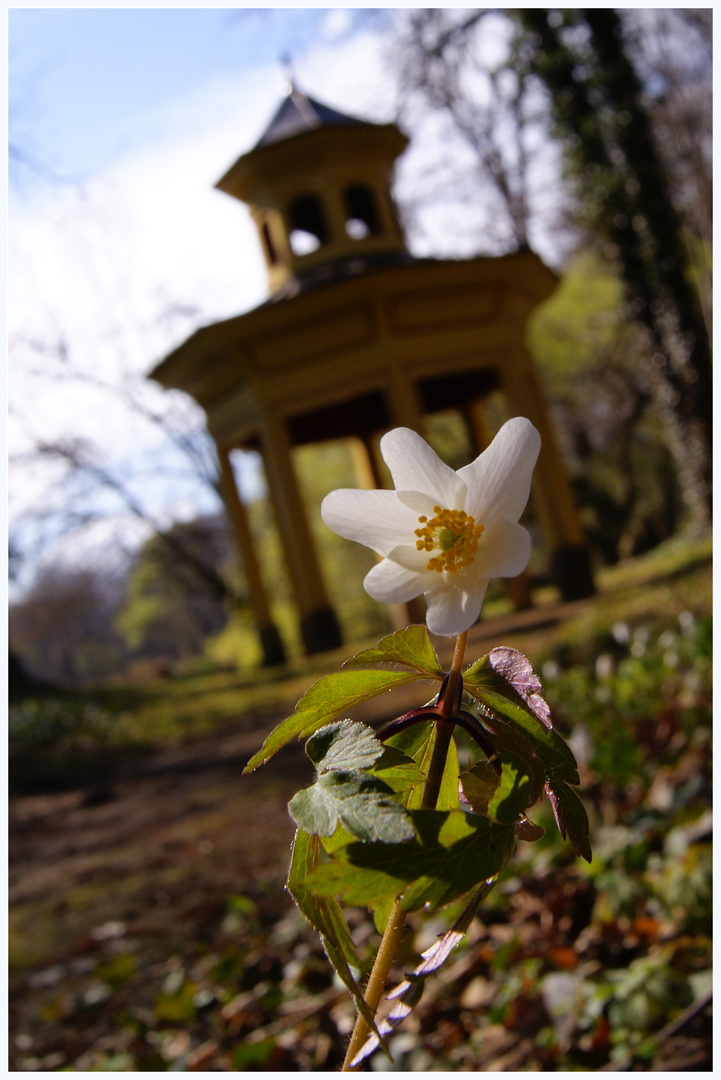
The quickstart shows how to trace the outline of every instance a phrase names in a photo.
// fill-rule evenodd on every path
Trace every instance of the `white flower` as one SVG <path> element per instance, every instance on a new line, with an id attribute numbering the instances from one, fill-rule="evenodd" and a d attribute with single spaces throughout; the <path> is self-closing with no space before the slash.
<path id="1" fill-rule="evenodd" d="M 395 491 L 343 489 L 330 492 L 321 505 L 323 521 L 340 536 L 365 544 L 384 558 L 368 573 L 363 584 L 371 597 L 386 604 L 403 603 L 423 593 L 428 603 L 427 624 L 430 632 L 452 637 L 468 629 L 479 617 L 489 579 L 497 577 L 514 577 L 524 570 L 530 557 L 531 543 L 529 533 L 517 523 L 528 501 L 532 473 L 540 448 L 540 436 L 529 420 L 519 417 L 506 422 L 484 453 L 456 472 L 443 463 L 420 435 L 407 428 L 397 428 L 383 436 L 380 446 L 395 485 Z"/>

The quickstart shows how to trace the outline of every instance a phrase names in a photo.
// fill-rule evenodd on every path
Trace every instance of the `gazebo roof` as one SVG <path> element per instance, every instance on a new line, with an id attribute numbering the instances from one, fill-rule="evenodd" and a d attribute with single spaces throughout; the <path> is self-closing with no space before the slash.
<path id="1" fill-rule="evenodd" d="M 362 120 L 340 112 L 311 98 L 292 86 L 290 91 L 283 100 L 267 128 L 256 144 L 256 148 L 267 146 L 321 126 L 346 126 L 363 124 Z"/>

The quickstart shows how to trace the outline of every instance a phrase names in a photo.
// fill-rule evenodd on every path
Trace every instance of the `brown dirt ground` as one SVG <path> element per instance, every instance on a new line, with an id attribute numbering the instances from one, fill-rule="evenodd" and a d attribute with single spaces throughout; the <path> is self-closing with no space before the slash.
<path id="1" fill-rule="evenodd" d="M 257 773 L 242 777 L 243 766 L 278 720 L 278 715 L 245 716 L 214 735 L 175 749 L 161 751 L 124 771 L 110 785 L 99 776 L 95 785 L 67 792 L 11 798 L 9 812 L 10 995 L 11 1069 L 83 1068 L 80 1039 L 70 1047 L 59 1041 L 63 1010 L 55 989 L 75 971 L 90 970 L 108 939 L 121 934 L 126 945 L 161 962 L 225 912 L 229 897 L 236 895 L 262 896 L 268 922 L 281 920 L 292 905 L 283 888 L 293 830 L 286 806 L 292 794 L 311 780 L 311 768 L 300 745 L 295 742 Z M 548 613 L 530 612 L 492 627 L 494 640 L 531 652 L 541 625 L 561 621 L 578 610 L 575 604 Z M 407 688 L 355 711 L 356 717 L 371 721 L 395 715 L 421 702 L 426 686 Z M 55 1024 L 56 1042 L 34 1036 L 38 1013 Z M 345 999 L 345 993 L 329 986 L 323 994 Z M 319 1068 L 310 1061 L 285 1068 Z M 233 1064 L 214 1061 L 212 1068 L 233 1068 Z M 473 636 L 479 641 L 490 631 L 479 628 Z M 103 1042 L 96 1032 L 85 1044 Z M 338 1008 L 353 1009 L 347 1001 Z"/>

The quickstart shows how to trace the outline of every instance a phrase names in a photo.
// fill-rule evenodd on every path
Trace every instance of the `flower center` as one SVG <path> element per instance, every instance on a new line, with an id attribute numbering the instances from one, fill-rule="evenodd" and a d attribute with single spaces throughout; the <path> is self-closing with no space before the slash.
<path id="1" fill-rule="evenodd" d="M 460 510 L 448 510 L 434 505 L 434 517 L 430 520 L 424 515 L 417 519 L 423 527 L 415 530 L 415 535 L 420 538 L 416 541 L 416 546 L 419 551 L 438 552 L 427 562 L 427 569 L 454 574 L 461 568 L 469 565 L 474 561 L 479 539 L 484 530 L 484 526 L 476 523 L 473 517 Z"/>

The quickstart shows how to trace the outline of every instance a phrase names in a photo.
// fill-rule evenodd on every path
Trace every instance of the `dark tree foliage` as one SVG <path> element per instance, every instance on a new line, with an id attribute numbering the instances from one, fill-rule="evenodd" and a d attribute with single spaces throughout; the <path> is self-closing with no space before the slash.
<path id="1" fill-rule="evenodd" d="M 669 422 L 674 424 L 687 485 L 692 485 L 698 499 L 710 503 L 710 471 L 712 431 L 711 357 L 709 341 L 698 296 L 690 280 L 688 251 L 679 215 L 672 201 L 668 173 L 652 131 L 651 117 L 644 101 L 644 89 L 629 57 L 620 16 L 612 9 L 524 9 L 517 14 L 535 39 L 533 68 L 549 89 L 554 115 L 574 161 L 576 190 L 595 228 L 607 235 L 613 245 L 634 314 L 647 329 L 655 355 L 659 396 Z"/>

